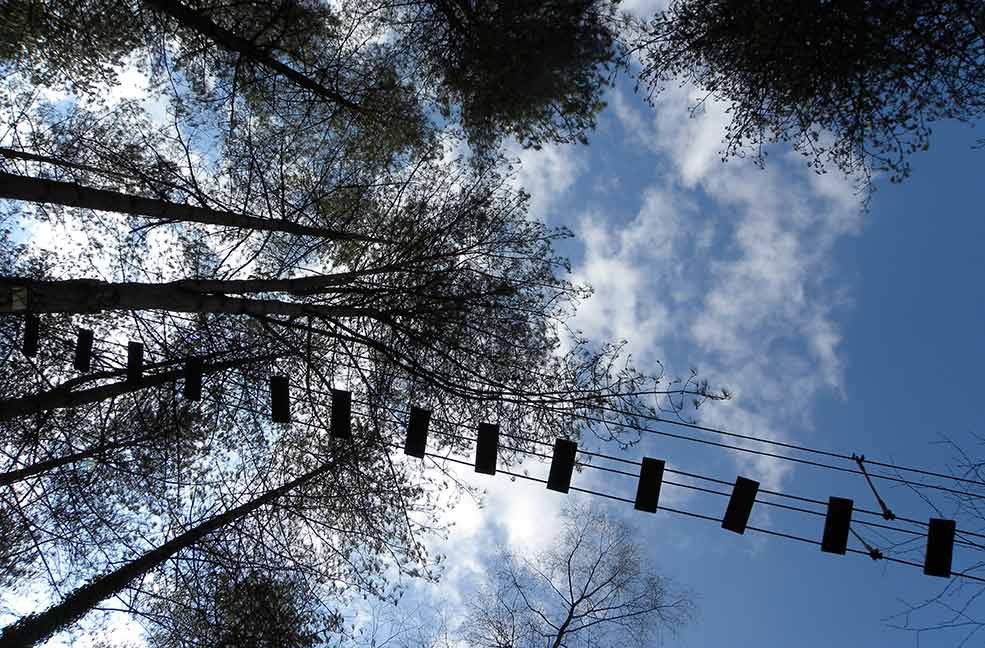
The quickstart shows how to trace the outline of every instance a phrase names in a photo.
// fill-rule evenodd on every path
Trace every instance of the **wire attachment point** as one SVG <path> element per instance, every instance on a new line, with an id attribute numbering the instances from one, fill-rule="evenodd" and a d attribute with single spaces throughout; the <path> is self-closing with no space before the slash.
<path id="1" fill-rule="evenodd" d="M 884 555 L 881 550 L 867 543 L 854 529 L 850 529 L 853 536 L 862 544 L 869 556 L 873 561 L 877 561 L 883 559 Z"/>
<path id="2" fill-rule="evenodd" d="M 889 508 L 884 501 L 879 495 L 865 467 L 864 463 L 865 459 L 864 455 L 857 455 L 853 453 L 851 456 L 858 466 L 866 480 L 881 509 L 883 518 L 888 521 L 892 521 L 896 519 L 895 514 Z"/>

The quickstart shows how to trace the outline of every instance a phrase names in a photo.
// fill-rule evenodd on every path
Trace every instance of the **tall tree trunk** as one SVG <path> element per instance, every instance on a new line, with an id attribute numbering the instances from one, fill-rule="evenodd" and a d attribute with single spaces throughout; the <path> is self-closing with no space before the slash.
<path id="1" fill-rule="evenodd" d="M 14 149 L 0 147 L 0 155 L 9 159 L 21 160 L 44 163 L 62 167 L 74 169 L 100 175 L 109 175 L 119 177 L 129 177 L 124 174 L 95 167 L 88 165 L 76 163 L 45 155 L 42 155 Z"/>
<path id="2" fill-rule="evenodd" d="M 140 442 L 151 439 L 153 435 L 149 435 L 126 442 L 99 445 L 91 448 L 67 455 L 35 463 L 20 469 L 0 473 L 0 486 L 6 486 L 50 471 L 63 466 L 69 465 L 88 458 L 99 456 L 107 452 L 127 447 Z"/>
<path id="3" fill-rule="evenodd" d="M 157 567 L 182 550 L 193 546 L 211 533 L 252 513 L 263 506 L 273 502 L 291 490 L 309 483 L 328 471 L 333 465 L 327 463 L 293 480 L 250 501 L 204 522 L 155 549 L 151 550 L 123 566 L 98 578 L 68 595 L 62 602 L 41 613 L 27 616 L 6 627 L 0 635 L 0 646 L 7 648 L 29 648 L 49 638 L 54 634 L 75 623 L 102 601 L 120 592 L 131 582 Z"/>
<path id="4" fill-rule="evenodd" d="M 337 230 L 303 225 L 283 220 L 268 219 L 231 212 L 143 197 L 71 183 L 0 172 L 0 198 L 78 207 L 121 213 L 168 222 L 189 222 L 262 231 L 274 231 L 341 241 L 386 242 L 379 238 L 343 232 Z"/>
<path id="5" fill-rule="evenodd" d="M 365 108 L 354 103 L 339 93 L 326 87 L 313 79 L 282 63 L 258 48 L 251 42 L 221 27 L 205 16 L 193 10 L 184 4 L 174 0 L 145 0 L 147 4 L 176 20 L 179 24 L 208 38 L 224 49 L 237 53 L 258 63 L 288 78 L 299 86 L 350 110 L 360 113 L 367 113 Z"/>
<path id="6" fill-rule="evenodd" d="M 0 304 L 26 302 L 26 311 L 32 313 L 94 313 L 103 311 L 156 310 L 184 312 L 226 314 L 303 316 L 310 315 L 330 318 L 371 317 L 384 321 L 389 319 L 385 312 L 375 308 L 352 306 L 332 306 L 267 299 L 245 299 L 215 293 L 237 293 L 290 291 L 292 286 L 298 287 L 298 292 L 310 292 L 312 284 L 329 282 L 333 279 L 318 277 L 294 280 L 198 281 L 192 280 L 162 283 L 110 282 L 92 279 L 78 279 L 49 281 L 0 276 Z"/>
<path id="7" fill-rule="evenodd" d="M 51 410 L 77 407 L 153 387 L 175 382 L 184 375 L 182 370 L 174 370 L 145 376 L 137 383 L 125 381 L 110 383 L 84 390 L 72 391 L 62 386 L 36 394 L 0 401 L 0 422 Z M 265 355 L 226 361 L 203 366 L 203 372 L 208 373 L 277 359 L 284 354 L 267 354 Z"/>

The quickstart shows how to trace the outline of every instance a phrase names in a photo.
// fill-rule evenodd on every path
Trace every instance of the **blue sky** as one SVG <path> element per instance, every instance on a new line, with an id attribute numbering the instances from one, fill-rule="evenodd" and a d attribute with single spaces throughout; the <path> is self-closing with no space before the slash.
<path id="1" fill-rule="evenodd" d="M 701 421 L 740 432 L 940 470 L 953 463 L 955 452 L 940 442 L 943 434 L 975 450 L 973 434 L 985 432 L 985 417 L 978 406 L 979 372 L 985 361 L 985 290 L 983 286 L 985 223 L 980 213 L 985 191 L 979 177 L 983 152 L 969 149 L 977 134 L 966 126 L 940 125 L 930 151 L 913 158 L 914 176 L 901 186 L 879 179 L 869 213 L 861 213 L 852 182 L 835 172 L 816 177 L 800 157 L 781 148 L 772 150 L 765 171 L 746 160 L 718 161 L 724 108 L 713 104 L 700 118 L 687 118 L 688 91 L 672 90 L 651 110 L 624 85 L 615 89 L 591 145 L 521 152 L 520 182 L 534 195 L 534 213 L 551 223 L 569 225 L 578 236 L 567 249 L 576 275 L 597 289 L 578 317 L 579 327 L 596 336 L 627 339 L 641 367 L 660 359 L 678 376 L 694 365 L 713 382 L 736 391 L 734 402 L 709 406 Z M 700 617 L 667 644 L 694 647 L 773 645 L 956 646 L 961 631 L 921 635 L 888 627 L 906 605 L 934 597 L 948 582 L 923 575 L 920 570 L 854 556 L 824 555 L 815 547 L 751 534 L 736 536 L 707 523 L 662 513 L 650 516 L 617 507 L 638 525 L 656 567 L 696 593 Z M 549 540 L 547 521 L 558 512 L 563 495 L 489 479 L 490 492 L 481 512 L 466 503 L 454 514 L 462 524 L 449 541 L 452 586 L 465 591 L 481 578 L 488 552 L 507 539 L 516 547 L 537 548 Z M 878 508 L 862 478 L 744 457 L 669 439 L 648 438 L 635 453 L 661 457 L 674 467 L 732 480 L 739 473 L 789 493 L 823 499 L 835 495 L 855 498 L 857 507 Z M 822 520 L 756 509 L 752 523 L 820 539 Z M 879 492 L 896 513 L 924 520 L 936 513 L 906 490 L 881 487 Z M 720 516 L 726 501 L 665 489 L 661 501 Z M 574 483 L 630 495 L 632 480 L 598 479 L 593 471 L 576 474 Z M 956 551 L 955 568 L 969 565 L 974 556 Z M 908 558 L 922 562 L 922 543 Z"/>

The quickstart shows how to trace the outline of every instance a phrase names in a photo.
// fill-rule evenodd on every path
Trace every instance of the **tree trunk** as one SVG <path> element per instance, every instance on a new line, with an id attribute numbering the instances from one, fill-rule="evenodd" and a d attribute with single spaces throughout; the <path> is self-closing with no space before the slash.
<path id="1" fill-rule="evenodd" d="M 37 162 L 78 170 L 100 175 L 109 175 L 119 177 L 128 177 L 124 174 L 99 168 L 88 165 L 76 163 L 48 156 L 2 147 L 0 147 L 0 155 L 9 159 L 16 159 L 28 161 Z"/>
<path id="2" fill-rule="evenodd" d="M 0 486 L 6 486 L 50 471 L 88 458 L 98 456 L 106 452 L 116 450 L 152 438 L 150 435 L 124 443 L 105 444 L 64 456 L 39 462 L 21 469 L 0 473 Z"/>
<path id="3" fill-rule="evenodd" d="M 145 376 L 137 383 L 125 381 L 116 382 L 78 391 L 71 391 L 62 386 L 36 394 L 0 401 L 0 422 L 23 416 L 35 414 L 50 410 L 77 407 L 153 387 L 175 382 L 183 376 L 183 370 L 179 369 Z M 203 366 L 203 372 L 208 373 L 276 359 L 283 354 L 269 354 L 261 356 L 225 361 Z"/>
<path id="4" fill-rule="evenodd" d="M 567 633 L 567 629 L 570 625 L 573 619 L 575 610 L 575 606 L 571 606 L 565 620 L 558 629 L 556 637 L 552 644 L 551 648 L 560 648 Z"/>
<path id="5" fill-rule="evenodd" d="M 6 627 L 0 635 L 0 646 L 7 648 L 28 648 L 41 642 L 78 621 L 102 601 L 121 592 L 128 584 L 160 565 L 180 551 L 193 546 L 209 534 L 252 513 L 261 507 L 272 502 L 292 490 L 312 481 L 329 470 L 333 464 L 324 464 L 310 472 L 242 505 L 208 520 L 159 547 L 147 552 L 138 558 L 74 591 L 61 602 L 41 613 L 27 616 Z"/>
<path id="6" fill-rule="evenodd" d="M 365 108 L 354 103 L 337 92 L 326 87 L 313 79 L 282 63 L 271 56 L 261 51 L 251 42 L 221 27 L 205 16 L 196 12 L 182 3 L 174 0 L 145 0 L 148 4 L 177 21 L 181 25 L 208 38 L 224 49 L 240 54 L 288 78 L 299 86 L 350 110 L 360 113 L 366 113 Z"/>
<path id="7" fill-rule="evenodd" d="M 303 316 L 310 315 L 331 318 L 372 317 L 384 322 L 389 319 L 384 312 L 374 308 L 350 306 L 332 306 L 267 299 L 244 299 L 215 293 L 258 292 L 275 292 L 288 290 L 293 286 L 310 291 L 310 286 L 319 282 L 326 283 L 332 279 L 319 277 L 291 280 L 199 281 L 194 280 L 165 283 L 109 282 L 92 279 L 79 279 L 47 281 L 16 277 L 0 277 L 0 304 L 15 301 L 7 298 L 16 293 L 21 301 L 26 299 L 26 311 L 32 313 L 95 313 L 103 311 L 158 310 L 181 312 L 226 314 Z"/>
<path id="8" fill-rule="evenodd" d="M 262 231 L 274 231 L 341 241 L 386 242 L 382 239 L 338 231 L 332 229 L 308 226 L 282 220 L 268 219 L 231 212 L 143 197 L 71 183 L 0 172 L 0 198 L 25 201 L 55 204 L 121 213 L 168 222 L 189 222 Z"/>

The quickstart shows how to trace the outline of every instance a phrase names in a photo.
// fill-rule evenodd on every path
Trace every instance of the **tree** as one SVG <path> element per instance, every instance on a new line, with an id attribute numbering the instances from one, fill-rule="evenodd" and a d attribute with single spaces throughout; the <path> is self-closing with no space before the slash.
<path id="1" fill-rule="evenodd" d="M 149 27 L 146 37 L 111 41 L 145 51 L 156 46 L 170 82 L 172 126 L 151 125 L 138 110 L 33 105 L 30 88 L 3 107 L 14 125 L 4 136 L 4 178 L 17 204 L 4 204 L 2 216 L 59 223 L 86 235 L 92 247 L 71 244 L 44 255 L 3 238 L 0 254 L 0 302 L 9 312 L 0 321 L 0 370 L 2 471 L 15 521 L 0 520 L 12 539 L 1 564 L 7 577 L 33 570 L 58 603 L 7 626 L 0 641 L 28 646 L 110 604 L 139 614 L 185 575 L 241 566 L 232 582 L 250 578 L 242 547 L 263 548 L 257 570 L 282 570 L 286 583 L 305 583 L 330 600 L 358 593 L 393 600 L 402 586 L 398 576 L 429 575 L 422 535 L 440 530 L 434 495 L 447 486 L 441 475 L 395 459 L 412 405 L 432 411 L 430 451 L 472 450 L 460 427 L 491 420 L 517 439 L 499 457 L 508 466 L 535 443 L 590 434 L 628 444 L 637 440 L 617 426 L 655 408 L 654 398 L 687 393 L 715 397 L 704 388 L 664 386 L 620 359 L 619 346 L 582 339 L 564 324 L 588 289 L 568 283 L 553 244 L 569 234 L 526 218 L 527 195 L 511 188 L 509 173 L 498 157 L 474 168 L 446 158 L 421 122 L 415 96 L 382 72 L 398 70 L 384 43 L 361 49 L 335 30 L 323 3 L 157 3 L 167 10 L 147 13 L 143 4 L 95 2 L 41 7 L 42 11 L 92 22 L 94 7 L 133 16 L 117 28 Z M 208 382 L 199 404 L 180 399 L 177 365 L 189 357 L 206 358 Z M 69 363 L 75 327 L 83 322 L 99 334 L 93 372 L 80 376 Z M 376 133 L 368 106 L 399 106 L 409 96 L 411 129 Z M 272 376 L 289 378 L 292 423 L 271 423 L 267 387 Z M 120 381 L 127 361 L 117 345 L 126 338 L 141 340 L 150 361 L 142 381 Z M 19 355 L 17 328 L 24 315 L 40 317 L 44 343 L 36 356 Z M 280 63 L 333 88 L 360 108 L 341 107 L 279 68 Z M 50 50 L 17 49 L 10 65 L 17 69 L 24 57 L 73 56 L 74 44 L 53 36 Z M 331 390 L 346 390 L 351 396 L 351 425 L 337 424 Z M 317 20 L 294 27 L 275 12 L 282 8 L 310 8 Z M 188 599 L 202 602 L 210 593 L 198 588 Z M 53 72 L 71 77 L 85 65 Z M 15 20 L 33 8 L 21 2 Z M 603 423 L 582 424 L 581 413 Z M 107 209 L 131 218 L 103 217 Z"/>
<path id="2" fill-rule="evenodd" d="M 565 142 L 587 142 L 587 133 L 595 127 L 596 114 L 605 106 L 602 96 L 620 59 L 619 43 L 615 36 L 617 0 L 555 0 L 537 3 L 509 0 L 476 3 L 470 0 L 423 0 L 411 3 L 386 1 L 359 7 L 359 19 L 381 15 L 384 26 L 394 25 L 402 38 L 395 46 L 406 54 L 414 73 L 426 90 L 434 93 L 446 119 L 456 110 L 471 144 L 480 151 L 494 145 L 505 135 L 514 137 L 526 146 Z"/>
<path id="3" fill-rule="evenodd" d="M 142 39 L 140 29 L 125 0 L 97 0 L 73 2 L 44 3 L 33 0 L 13 0 L 5 4 L 4 18 L 0 22 L 0 68 L 5 63 L 23 71 L 35 85 L 57 85 L 68 83 L 83 91 L 91 91 L 97 83 L 117 83 L 116 69 Z"/>
<path id="4" fill-rule="evenodd" d="M 251 1 L 77 0 L 55 4 L 15 2 L 4 24 L 0 63 L 29 75 L 37 85 L 67 83 L 80 92 L 91 92 L 97 83 L 116 83 L 115 71 L 133 54 L 149 55 L 154 78 L 163 81 L 169 74 L 183 78 L 192 91 L 185 99 L 227 115 L 230 129 L 244 121 L 236 116 L 244 102 L 275 113 L 289 105 L 302 112 L 318 105 L 323 114 L 357 121 L 363 133 L 385 130 L 408 146 L 428 130 L 423 124 L 428 113 L 460 121 L 473 144 L 487 154 L 502 137 L 513 135 L 527 145 L 585 140 L 604 104 L 601 97 L 621 59 L 615 33 L 617 0 L 555 0 L 547 3 L 446 1 L 347 3 L 334 7 L 310 0 Z"/>
<path id="5" fill-rule="evenodd" d="M 830 162 L 846 172 L 887 171 L 894 182 L 910 175 L 909 154 L 929 147 L 933 121 L 951 118 L 971 123 L 985 112 L 985 6 L 976 0 L 854 0 L 846 2 L 788 2 L 769 0 L 677 0 L 638 30 L 632 46 L 642 60 L 640 79 L 652 96 L 668 82 L 678 78 L 694 84 L 708 95 L 729 103 L 730 115 L 723 157 L 742 155 L 750 149 L 761 163 L 766 155 L 765 144 L 777 140 L 790 142 L 820 171 Z"/>
<path id="6" fill-rule="evenodd" d="M 598 647 L 649 646 L 661 630 L 675 630 L 691 617 L 692 603 L 688 595 L 674 589 L 670 582 L 649 570 L 635 529 L 601 509 L 573 506 L 564 510 L 562 531 L 552 547 L 532 557 L 513 551 L 505 551 L 490 584 L 486 584 L 470 609 L 461 630 L 467 644 L 476 648 L 521 648 L 594 646 Z"/>
<path id="7" fill-rule="evenodd" d="M 216 538 L 249 536 L 281 547 L 308 547 L 303 543 L 277 541 L 281 530 L 335 552 L 344 541 L 368 554 L 357 563 L 322 562 L 314 550 L 292 559 L 295 568 L 322 574 L 323 582 L 355 582 L 360 589 L 384 597 L 388 578 L 381 554 L 391 555 L 399 572 L 416 573 L 424 558 L 417 532 L 431 523 L 412 521 L 411 512 L 428 501 L 420 480 L 393 465 L 388 450 L 404 432 L 393 410 L 419 404 L 433 410 L 436 448 L 466 449 L 455 423 L 497 420 L 505 432 L 528 439 L 512 444 L 520 450 L 560 434 L 575 437 L 583 430 L 571 414 L 585 411 L 613 421 L 605 403 L 616 402 L 632 416 L 659 390 L 630 366 L 613 366 L 618 348 L 595 349 L 576 338 L 569 354 L 556 354 L 562 330 L 558 323 L 582 293 L 554 273 L 565 262 L 554 255 L 550 242 L 561 235 L 525 218 L 525 194 L 514 193 L 491 168 L 464 172 L 456 167 L 424 161 L 400 184 L 383 188 L 381 198 L 398 195 L 382 213 L 399 245 L 364 244 L 349 258 L 339 258 L 340 249 L 313 258 L 323 271 L 295 277 L 295 262 L 277 263 L 284 250 L 298 260 L 291 248 L 261 248 L 252 259 L 271 262 L 247 266 L 253 278 L 202 278 L 153 283 L 27 276 L 16 270 L 1 281 L 5 291 L 23 290 L 28 310 L 44 317 L 109 311 L 148 320 L 148 339 L 172 361 L 203 343 L 196 319 L 162 331 L 153 312 L 190 313 L 209 320 L 205 327 L 227 349 L 250 348 L 255 356 L 279 350 L 278 366 L 302 391 L 294 404 L 295 428 L 272 428 L 262 410 L 262 389 L 249 374 L 223 387 L 219 400 L 245 412 L 210 424 L 225 430 L 226 447 L 201 446 L 212 462 L 191 481 L 161 476 L 136 464 L 138 479 L 151 479 L 150 503 L 102 498 L 99 516 L 77 515 L 79 531 L 101 530 L 138 539 L 116 544 L 112 535 L 71 533 L 73 553 L 96 556 L 88 572 L 96 575 L 48 611 L 27 617 L 6 629 L 4 637 L 30 644 L 76 621 L 108 596 L 143 595 L 143 579 Z M 347 388 L 362 405 L 359 439 L 345 451 L 325 422 L 333 413 L 325 395 L 337 386 Z M 61 462 L 82 449 L 58 451 L 44 413 L 23 411 L 42 418 L 37 435 L 42 457 L 52 457 L 68 478 L 92 477 L 84 461 Z M 108 383 L 77 391 L 73 401 L 61 404 L 118 406 L 113 401 L 82 398 L 92 388 L 108 396 L 137 394 L 137 390 Z M 40 530 L 57 521 L 41 503 L 22 509 Z M 135 268 L 159 278 L 185 272 L 182 266 L 160 269 L 152 256 Z M 173 387 L 176 376 L 165 366 L 146 377 L 148 386 Z M 60 372 L 29 362 L 7 369 L 50 376 Z M 42 492 L 71 499 L 72 489 L 47 487 Z M 49 480 L 46 463 L 25 478 Z M 272 515 L 277 523 L 259 522 Z"/>
<path id="8" fill-rule="evenodd" d="M 161 589 L 143 618 L 149 621 L 147 643 L 150 648 L 238 648 L 246 645 L 261 648 L 313 648 L 324 645 L 328 636 L 337 630 L 340 620 L 338 614 L 321 606 L 317 591 L 297 573 L 278 569 L 278 565 L 264 565 L 256 555 L 242 556 L 231 550 L 224 565 L 204 562 L 177 573 L 164 576 L 170 583 Z M 264 547 L 250 547 L 263 553 Z"/>
<path id="9" fill-rule="evenodd" d="M 63 601 L 38 614 L 29 615 L 4 628 L 0 638 L 11 645 L 31 646 L 47 639 L 56 632 L 77 621 L 102 601 L 120 592 L 133 580 L 142 577 L 182 550 L 191 548 L 210 534 L 241 519 L 296 488 L 310 483 L 330 469 L 330 464 L 323 465 L 246 503 L 212 518 L 116 569 L 99 577 L 68 595 Z"/>
<path id="10" fill-rule="evenodd" d="M 452 619 L 460 612 L 455 608 L 441 604 L 426 603 L 410 606 L 405 602 L 396 606 L 373 602 L 360 608 L 361 623 L 356 624 L 339 639 L 338 648 L 458 648 L 461 644 L 457 639 Z"/>

